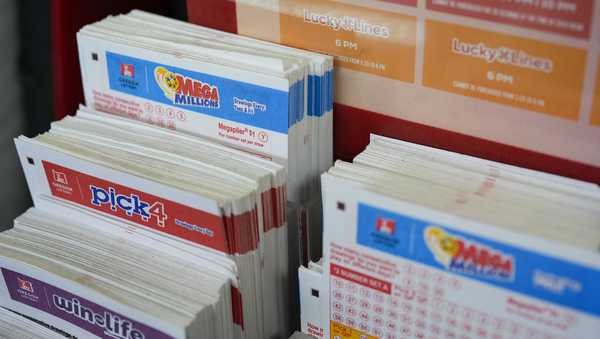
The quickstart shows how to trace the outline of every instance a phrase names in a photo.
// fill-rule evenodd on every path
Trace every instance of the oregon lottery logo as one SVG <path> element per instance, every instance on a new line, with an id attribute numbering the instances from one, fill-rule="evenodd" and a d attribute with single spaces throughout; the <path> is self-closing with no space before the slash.
<path id="1" fill-rule="evenodd" d="M 220 108 L 220 99 L 218 87 L 214 86 L 186 76 L 176 73 L 170 71 L 164 67 L 160 66 L 155 68 L 154 73 L 156 82 L 163 92 L 166 97 L 176 105 L 192 106 L 215 109 Z"/>
<path id="2" fill-rule="evenodd" d="M 377 217 L 376 221 L 375 226 L 376 231 L 385 234 L 390 235 L 394 235 L 396 230 L 396 221 L 392 219 Z"/>
<path id="3" fill-rule="evenodd" d="M 130 78 L 134 78 L 135 74 L 135 66 L 132 64 L 121 63 L 120 66 L 120 72 L 121 76 L 127 77 Z"/>
<path id="4" fill-rule="evenodd" d="M 120 194 L 112 187 L 105 189 L 94 185 L 90 185 L 92 199 L 91 200 L 91 204 L 98 207 L 105 206 L 110 206 L 111 211 L 116 212 L 120 211 L 125 213 L 129 217 L 137 216 L 146 222 L 150 220 L 155 220 L 158 227 L 165 227 L 165 221 L 168 217 L 164 210 L 164 204 L 159 201 L 152 203 L 147 202 L 143 200 L 136 194 Z"/>
<path id="5" fill-rule="evenodd" d="M 30 281 L 17 277 L 17 281 L 18 287 L 19 289 L 24 290 L 30 293 L 34 293 L 34 289 L 33 285 Z"/>
<path id="6" fill-rule="evenodd" d="M 515 265 L 513 257 L 484 245 L 463 238 L 449 233 L 438 227 L 430 226 L 425 229 L 424 234 L 425 240 L 429 250 L 433 253 L 435 260 L 449 270 L 469 275 L 478 276 L 511 282 L 514 278 L 514 273 Z"/>

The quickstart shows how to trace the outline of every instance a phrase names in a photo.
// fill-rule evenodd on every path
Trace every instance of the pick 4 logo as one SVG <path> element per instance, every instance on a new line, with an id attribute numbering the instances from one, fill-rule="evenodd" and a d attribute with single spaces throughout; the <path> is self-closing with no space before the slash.
<path id="1" fill-rule="evenodd" d="M 175 73 L 162 66 L 159 66 L 154 69 L 154 74 L 156 82 L 163 92 L 166 97 L 171 100 L 173 104 L 178 105 L 191 106 L 215 109 L 220 108 L 220 99 L 218 86 L 208 84 L 181 74 Z"/>
<path id="2" fill-rule="evenodd" d="M 465 239 L 459 236 L 448 233 L 442 228 L 434 226 L 428 226 L 424 231 L 424 237 L 429 250 L 433 253 L 435 260 L 449 270 L 468 275 L 484 277 L 504 281 L 513 281 L 515 265 L 513 257 L 502 252 L 476 242 Z"/>
<path id="3" fill-rule="evenodd" d="M 115 212 L 122 211 L 128 216 L 137 216 L 146 222 L 152 219 L 156 219 L 156 224 L 160 227 L 165 227 L 165 221 L 168 217 L 164 210 L 164 204 L 159 201 L 152 203 L 147 202 L 143 200 L 137 195 L 132 193 L 127 195 L 117 193 L 115 189 L 110 186 L 106 189 L 94 185 L 90 185 L 91 195 L 92 196 L 91 203 L 95 206 L 109 205 L 111 210 Z"/>

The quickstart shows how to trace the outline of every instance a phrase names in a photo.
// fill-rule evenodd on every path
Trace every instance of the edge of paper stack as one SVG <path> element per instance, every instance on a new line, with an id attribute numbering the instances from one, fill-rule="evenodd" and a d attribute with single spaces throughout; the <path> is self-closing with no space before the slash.
<path id="1" fill-rule="evenodd" d="M 339 161 L 322 176 L 324 211 L 324 258 L 299 269 L 302 331 L 318 338 L 339 337 L 389 338 L 393 337 L 518 338 L 595 338 L 600 327 L 600 245 L 600 189 L 596 185 L 373 135 L 369 144 L 351 163 Z"/>

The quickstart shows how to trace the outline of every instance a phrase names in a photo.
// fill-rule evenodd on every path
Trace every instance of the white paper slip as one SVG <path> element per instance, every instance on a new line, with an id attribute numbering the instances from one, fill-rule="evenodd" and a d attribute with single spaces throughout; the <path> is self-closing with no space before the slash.
<path id="1" fill-rule="evenodd" d="M 318 175 L 332 164 L 332 132 L 331 127 L 333 62 L 331 57 L 231 35 L 139 11 L 133 11 L 128 14 L 108 18 L 84 27 L 77 35 L 86 103 L 97 110 L 113 113 L 157 125 L 205 137 L 270 158 L 286 166 L 289 173 L 288 196 L 291 201 L 303 203 L 319 190 Z"/>
<path id="2" fill-rule="evenodd" d="M 323 327 L 321 323 L 323 317 L 321 313 L 324 308 L 320 299 L 321 290 L 326 293 L 327 289 L 323 289 L 322 273 L 315 266 L 307 268 L 301 265 L 298 270 L 300 290 L 301 312 L 301 331 L 314 337 L 319 338 L 324 338 Z"/>
<path id="3" fill-rule="evenodd" d="M 79 214 L 97 213 L 102 217 L 129 224 L 153 238 L 179 242 L 186 251 L 194 251 L 208 262 L 225 260 L 234 264 L 233 269 L 239 281 L 232 291 L 234 321 L 242 330 L 240 335 L 245 338 L 284 337 L 289 334 L 290 319 L 289 275 L 286 196 L 287 173 L 284 166 L 210 141 L 206 139 L 135 122 L 121 117 L 101 113 L 82 107 L 77 115 L 54 123 L 50 131 L 31 139 L 21 137 L 16 140 L 17 147 L 35 205 L 46 210 L 57 206 L 71 214 L 76 207 Z M 59 202 L 48 203 L 52 198 Z"/>
<path id="4" fill-rule="evenodd" d="M 370 145 L 350 163 L 338 161 L 322 178 L 324 209 L 324 235 L 321 320 L 325 338 L 404 338 L 596 338 L 600 327 L 600 289 L 597 282 L 600 278 L 600 202 L 597 188 L 588 184 L 472 158 L 394 140 L 373 136 Z M 490 168 L 496 169 L 493 173 L 485 173 Z"/>
<path id="5" fill-rule="evenodd" d="M 11 311 L 0 307 L 0 337 L 8 339 L 64 339 L 64 336 L 43 325 Z"/>
<path id="6" fill-rule="evenodd" d="M 148 241 L 143 245 L 98 229 L 105 223 L 99 218 L 95 219 L 93 225 L 60 215 L 40 211 L 33 208 L 15 220 L 15 227 L 0 234 L 0 268 L 2 275 L 0 282 L 0 301 L 2 305 L 79 338 L 188 338 L 241 337 L 241 327 L 234 322 L 232 283 L 237 284 L 234 278 L 199 262 L 191 263 L 154 248 L 154 242 Z"/>

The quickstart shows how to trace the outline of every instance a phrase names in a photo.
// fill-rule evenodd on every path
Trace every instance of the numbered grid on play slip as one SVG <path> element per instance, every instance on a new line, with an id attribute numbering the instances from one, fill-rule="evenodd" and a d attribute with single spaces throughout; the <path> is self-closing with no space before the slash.
<path id="1" fill-rule="evenodd" d="M 559 336 L 541 332 L 529 326 L 478 310 L 447 300 L 446 296 L 452 293 L 463 289 L 463 284 L 459 278 L 441 271 L 414 264 L 408 263 L 402 266 L 397 280 L 400 284 L 394 284 L 390 294 L 332 274 L 330 282 L 330 319 L 364 333 L 366 339 L 370 336 L 389 339 L 415 338 L 424 339 L 526 339 L 565 339 Z"/>

